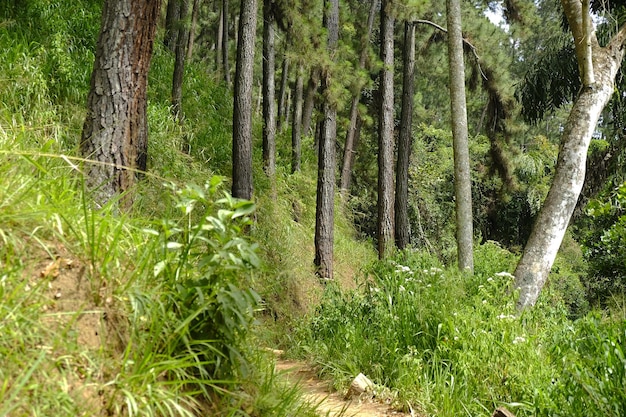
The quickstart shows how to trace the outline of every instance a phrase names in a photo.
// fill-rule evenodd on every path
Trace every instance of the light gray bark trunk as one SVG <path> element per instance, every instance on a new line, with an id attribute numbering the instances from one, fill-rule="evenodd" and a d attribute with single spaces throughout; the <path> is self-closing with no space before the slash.
<path id="1" fill-rule="evenodd" d="M 588 147 L 594 131 L 603 109 L 613 94 L 615 77 L 624 56 L 623 39 L 618 42 L 613 42 L 606 48 L 594 47 L 593 62 L 595 77 L 595 82 L 592 86 L 584 88 L 575 102 L 569 116 L 562 135 L 558 160 L 552 185 L 536 220 L 520 261 L 515 271 L 515 287 L 520 291 L 517 307 L 519 311 L 535 304 L 550 272 L 584 183 Z"/>
<path id="2" fill-rule="evenodd" d="M 466 103 L 465 88 L 465 78 L 462 35 L 461 26 L 461 15 L 460 0 L 447 0 L 448 49 L 450 82 L 450 90 L 455 176 L 454 185 L 455 191 L 457 250 L 458 263 L 459 269 L 473 271 L 473 234 L 471 184 Z"/>
<path id="3" fill-rule="evenodd" d="M 234 93 L 233 130 L 233 174 L 232 195 L 238 198 L 251 199 L 253 191 L 252 170 L 252 112 L 253 76 L 257 10 L 257 0 L 242 0 L 239 23 L 239 43 L 237 49 L 236 75 Z"/>
<path id="4" fill-rule="evenodd" d="M 405 29 L 403 51 L 403 87 L 397 162 L 396 171 L 395 216 L 395 233 L 396 245 L 399 249 L 403 249 L 410 244 L 411 233 L 408 215 L 408 176 L 412 144 L 412 130 L 415 63 L 415 24 L 411 22 L 405 22 Z"/>
<path id="5" fill-rule="evenodd" d="M 383 67 L 380 73 L 380 113 L 378 147 L 378 254 L 380 259 L 386 258 L 393 252 L 394 240 L 394 170 L 393 165 L 394 143 L 394 25 L 394 17 L 391 12 L 392 0 L 383 0 L 381 4 L 381 59 Z"/>
<path id="6" fill-rule="evenodd" d="M 604 48 L 600 47 L 591 26 L 588 7 L 583 9 L 580 0 L 560 0 L 573 35 L 576 55 L 584 86 L 574 104 L 564 129 L 553 182 L 535 223 L 521 259 L 515 271 L 515 288 L 519 290 L 519 297 L 517 307 L 519 311 L 535 304 L 550 272 L 584 183 L 588 147 L 597 123 L 604 108 L 613 94 L 615 78 L 624 57 L 624 46 L 626 39 L 626 26 L 623 26 Z"/>

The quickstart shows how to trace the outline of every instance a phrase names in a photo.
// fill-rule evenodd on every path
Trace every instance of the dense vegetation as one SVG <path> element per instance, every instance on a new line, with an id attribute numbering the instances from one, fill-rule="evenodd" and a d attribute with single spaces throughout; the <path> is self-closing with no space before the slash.
<path id="1" fill-rule="evenodd" d="M 445 98 L 445 55 L 436 36 L 422 31 L 423 49 L 418 61 L 425 72 L 418 78 L 409 209 L 414 236 L 412 247 L 380 262 L 375 254 L 375 125 L 371 111 L 372 89 L 365 89 L 362 142 L 349 201 L 337 198 L 335 226 L 335 281 L 323 284 L 317 279 L 313 265 L 316 159 L 312 134 L 303 138 L 302 171 L 290 173 L 289 128 L 278 132 L 276 177 L 272 180 L 263 174 L 260 139 L 263 121 L 255 119 L 255 203 L 232 198 L 227 190 L 231 161 L 232 92 L 209 67 L 208 46 L 186 65 L 183 103 L 185 120 L 181 125 L 171 114 L 170 96 L 174 56 L 161 42 L 156 43 L 149 81 L 150 168 L 133 191 L 136 196 L 132 210 L 121 213 L 115 202 L 95 208 L 82 174 L 87 161 L 79 157 L 78 147 L 101 12 L 101 2 L 88 0 L 51 2 L 34 0 L 26 2 L 0 1 L 0 392 L 0 416 L 143 415 L 147 416 L 246 415 L 250 416 L 315 415 L 315 407 L 302 402 L 298 392 L 273 371 L 273 357 L 264 348 L 282 348 L 290 356 L 306 360 L 341 391 L 361 371 L 377 383 L 376 395 L 401 409 L 426 416 L 488 415 L 503 404 L 520 416 L 626 416 L 626 330 L 624 241 L 626 194 L 618 167 L 573 226 L 537 306 L 517 315 L 511 274 L 553 174 L 561 115 L 557 110 L 543 126 L 509 125 L 514 140 L 523 142 L 508 155 L 518 183 L 508 188 L 497 170 L 490 138 L 480 132 L 470 142 L 477 241 L 474 275 L 457 271 L 455 261 L 452 189 L 452 151 Z M 480 120 L 488 92 L 476 88 L 468 96 L 470 121 Z M 488 45 L 503 34 L 496 32 L 475 41 L 494 68 L 502 56 L 488 58 Z M 612 125 L 605 124 L 606 135 L 596 140 L 592 153 L 611 147 Z M 356 32 L 362 15 L 348 17 L 342 31 Z M 337 91 L 338 101 L 348 103 L 347 91 Z M 340 115 L 340 126 L 346 126 L 346 109 Z"/>

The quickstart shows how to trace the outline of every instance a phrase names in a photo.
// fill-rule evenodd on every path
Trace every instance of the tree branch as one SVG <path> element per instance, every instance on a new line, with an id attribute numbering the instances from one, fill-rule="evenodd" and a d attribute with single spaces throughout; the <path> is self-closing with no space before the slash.
<path id="1" fill-rule="evenodd" d="M 476 47 L 464 38 L 463 39 L 463 43 L 468 46 L 471 50 L 476 60 L 477 65 L 480 72 L 484 80 L 488 80 L 480 65 L 480 59 L 476 51 Z M 431 26 L 447 34 L 448 33 L 447 29 L 431 21 L 418 19 L 411 21 L 416 24 L 423 24 Z"/>

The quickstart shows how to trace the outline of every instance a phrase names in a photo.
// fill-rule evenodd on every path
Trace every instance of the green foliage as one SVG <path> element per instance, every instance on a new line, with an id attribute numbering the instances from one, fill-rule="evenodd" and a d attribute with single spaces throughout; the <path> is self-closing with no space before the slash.
<path id="1" fill-rule="evenodd" d="M 163 259 L 154 265 L 154 276 L 162 281 L 162 296 L 163 310 L 169 313 L 168 326 L 172 326 L 171 334 L 176 335 L 175 339 L 168 339 L 164 348 L 168 353 L 197 352 L 199 357 L 207 356 L 201 363 L 216 363 L 207 370 L 210 376 L 232 375 L 233 371 L 244 372 L 245 362 L 241 351 L 245 337 L 252 323 L 253 313 L 259 302 L 258 296 L 245 278 L 249 271 L 259 266 L 259 260 L 255 252 L 256 246 L 243 237 L 243 228 L 250 226 L 250 215 L 255 208 L 251 202 L 234 199 L 227 194 L 222 198 L 216 199 L 222 180 L 215 176 L 204 187 L 189 186 L 177 192 L 177 206 L 183 215 L 180 222 L 164 222 L 162 232 L 158 233 L 162 240 Z"/>
<path id="2" fill-rule="evenodd" d="M 515 295 L 510 292 L 512 277 L 506 270 L 514 263 L 514 257 L 493 243 L 477 248 L 476 262 L 478 274 L 472 278 L 451 270 L 443 270 L 435 257 L 421 253 L 406 253 L 393 260 L 373 264 L 358 289 L 343 293 L 330 286 L 320 306 L 300 332 L 303 342 L 302 350 L 321 366 L 321 372 L 332 375 L 342 387 L 360 371 L 395 392 L 397 404 L 402 407 L 409 403 L 411 407 L 429 415 L 490 415 L 495 407 L 504 404 L 517 409 L 516 415 L 530 415 L 547 400 L 539 394 L 549 387 L 555 370 L 544 350 L 539 348 L 543 338 L 563 323 L 562 310 L 545 308 L 545 314 L 528 315 L 521 319 L 514 314 Z"/>
<path id="3" fill-rule="evenodd" d="M 626 359 L 624 353 L 626 349 L 626 330 L 623 322 L 603 319 L 596 315 L 590 315 L 572 327 L 563 329 L 550 353 L 554 361 L 562 366 L 561 376 L 554 380 L 554 386 L 551 390 L 558 407 L 546 410 L 539 415 L 566 416 L 583 415 L 591 417 L 600 416 L 623 416 L 626 412 Z"/>
<path id="4" fill-rule="evenodd" d="M 593 200 L 588 204 L 587 213 L 591 221 L 591 225 L 583 235 L 582 240 L 584 255 L 589 267 L 589 274 L 585 283 L 591 302 L 601 302 L 608 299 L 611 294 L 622 294 L 626 292 L 626 265 L 624 261 L 626 257 L 625 247 L 626 237 L 626 216 L 624 209 L 626 202 L 626 183 L 613 190 L 607 198 Z"/>

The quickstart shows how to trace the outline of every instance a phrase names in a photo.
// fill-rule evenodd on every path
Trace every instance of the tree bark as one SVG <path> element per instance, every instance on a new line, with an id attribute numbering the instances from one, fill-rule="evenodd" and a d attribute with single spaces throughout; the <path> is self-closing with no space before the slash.
<path id="1" fill-rule="evenodd" d="M 286 121 L 287 104 L 287 89 L 289 74 L 289 59 L 285 56 L 282 63 L 281 84 L 279 94 L 278 108 L 277 129 L 281 132 Z"/>
<path id="2" fill-rule="evenodd" d="M 294 111 L 292 122 L 292 155 L 291 170 L 292 174 L 296 172 L 300 171 L 301 155 L 301 124 L 303 100 L 303 79 L 302 68 L 300 67 L 297 74 L 295 88 Z"/>
<path id="3" fill-rule="evenodd" d="M 90 90 L 87 101 L 87 113 L 83 128 L 80 147 L 82 156 L 97 162 L 86 166 L 88 188 L 94 191 L 94 201 L 102 206 L 117 194 L 128 191 L 135 182 L 134 168 L 144 169 L 147 156 L 147 102 L 146 98 L 147 80 L 160 6 L 160 1 L 138 0 L 106 0 L 103 8 L 100 34 L 97 43 Z M 129 207 L 133 199 L 128 195 L 123 202 L 123 206 Z"/>
<path id="4" fill-rule="evenodd" d="M 318 156 L 318 170 L 315 239 L 315 256 L 314 263 L 316 267 L 316 272 L 321 279 L 333 279 L 334 209 L 335 158 L 336 122 L 336 104 L 330 97 L 326 97 L 323 106 L 324 114 L 322 122 L 322 132 Z M 337 47 L 339 28 L 339 0 L 325 0 L 325 14 L 324 19 L 328 34 L 328 50 L 332 58 Z M 332 79 L 330 69 L 326 69 L 322 77 L 322 91 L 327 92 L 331 87 Z"/>
<path id="5" fill-rule="evenodd" d="M 223 15 L 223 11 L 222 2 L 217 1 L 216 4 L 219 3 L 219 13 L 218 17 L 216 38 L 215 49 L 215 68 L 218 73 L 222 70 L 223 66 L 222 62 L 224 54 L 223 51 L 223 21 L 224 23 Z"/>
<path id="6" fill-rule="evenodd" d="M 196 34 L 196 30 L 199 11 L 200 7 L 200 0 L 193 0 L 193 6 L 191 18 L 191 25 L 188 32 L 188 39 L 186 51 L 186 60 L 190 60 L 192 57 Z"/>
<path id="7" fill-rule="evenodd" d="M 175 54 L 175 61 L 172 85 L 172 113 L 177 122 L 181 124 L 183 119 L 182 108 L 182 90 L 186 50 L 188 39 L 188 31 L 186 21 L 188 16 L 189 0 L 180 0 L 179 9 L 179 19 L 176 24 L 178 31 L 176 38 L 176 44 L 174 48 Z"/>
<path id="8" fill-rule="evenodd" d="M 228 6 L 229 0 L 223 0 L 222 5 L 222 49 L 222 63 L 224 75 L 224 80 L 229 87 L 231 84 L 230 70 L 229 59 L 229 11 Z"/>
<path id="9" fill-rule="evenodd" d="M 251 199 L 253 191 L 252 170 L 252 104 L 254 59 L 255 47 L 257 4 L 257 0 L 242 0 L 239 23 L 239 43 L 237 49 L 237 56 L 234 95 L 233 128 L 233 174 L 232 195 L 238 198 Z"/>
<path id="10" fill-rule="evenodd" d="M 415 24 L 411 22 L 405 22 L 403 61 L 403 87 L 397 162 L 396 173 L 395 216 L 395 232 L 396 246 L 401 250 L 410 244 L 411 233 L 408 215 L 408 175 L 412 144 L 412 130 L 414 90 L 415 58 Z"/>
<path id="11" fill-rule="evenodd" d="M 175 48 L 177 41 L 178 32 L 177 23 L 179 19 L 180 11 L 180 0 L 168 0 L 166 14 L 165 29 L 165 33 L 163 43 L 172 53 L 175 52 Z"/>
<path id="12" fill-rule="evenodd" d="M 349 191 L 352 173 L 352 169 L 355 152 L 355 136 L 357 127 L 358 109 L 361 93 L 361 88 L 352 99 L 350 111 L 349 126 L 346 135 L 343 160 L 340 178 L 340 191 L 344 197 Z M 359 61 L 359 70 L 365 68 L 367 58 L 369 49 L 369 42 L 373 28 L 374 20 L 379 0 L 372 0 L 369 14 L 368 16 L 367 31 L 361 46 L 361 53 Z"/>
<path id="13" fill-rule="evenodd" d="M 386 258 L 393 252 L 394 238 L 394 182 L 393 171 L 394 133 L 394 30 L 395 19 L 391 13 L 392 0 L 383 0 L 381 4 L 381 46 L 380 55 L 383 66 L 380 72 L 380 114 L 378 142 L 378 242 L 378 254 L 380 259 Z"/>
<path id="14" fill-rule="evenodd" d="M 460 0 L 447 0 L 448 49 L 450 82 L 450 90 L 455 178 L 454 183 L 455 192 L 457 249 L 458 265 L 460 270 L 468 270 L 473 273 L 473 234 L 471 185 L 466 102 L 465 89 L 465 75 L 463 55 L 463 41 L 461 27 L 461 13 Z"/>
<path id="15" fill-rule="evenodd" d="M 313 68 L 307 84 L 303 106 L 302 125 L 302 131 L 304 135 L 309 135 L 311 132 L 312 117 L 315 106 L 315 97 L 319 86 L 320 78 L 320 72 L 319 68 Z"/>
<path id="16" fill-rule="evenodd" d="M 264 26 L 263 27 L 263 123 L 263 158 L 264 170 L 268 176 L 273 177 L 275 173 L 275 160 L 276 146 L 275 142 L 276 130 L 275 89 L 275 47 L 274 18 L 272 8 L 273 0 L 264 0 L 263 5 Z"/>
<path id="17" fill-rule="evenodd" d="M 600 47 L 593 33 L 591 34 L 594 83 L 584 87 L 575 101 L 562 134 L 559 154 L 554 179 L 545 201 L 538 215 L 523 253 L 515 271 L 515 286 L 519 291 L 517 307 L 520 311 L 535 304 L 550 272 L 584 183 L 588 147 L 597 123 L 604 108 L 612 96 L 615 77 L 624 57 L 624 46 L 626 38 L 626 26 L 622 26 L 620 30 L 609 42 L 606 47 Z M 579 67 L 584 68 L 586 64 L 580 60 L 586 60 L 584 41 L 585 35 L 583 13 L 589 13 L 589 10 L 583 10 L 579 1 L 562 0 L 562 4 L 574 37 L 574 44 L 581 45 L 582 52 L 576 48 Z"/>

